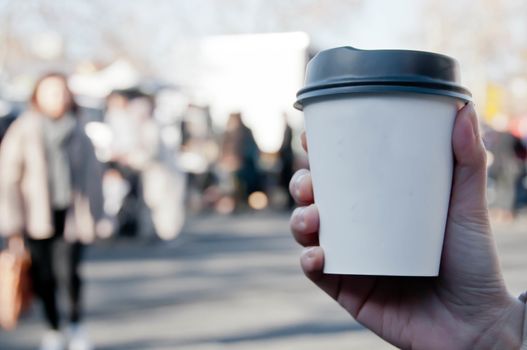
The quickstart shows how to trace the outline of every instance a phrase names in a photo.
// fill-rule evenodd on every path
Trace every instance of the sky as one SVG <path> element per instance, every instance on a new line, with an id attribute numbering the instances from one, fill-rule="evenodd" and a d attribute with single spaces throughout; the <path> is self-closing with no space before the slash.
<path id="1" fill-rule="evenodd" d="M 0 0 L 0 79 L 6 79 L 6 73 L 14 75 L 47 68 L 54 60 L 43 59 L 42 52 L 54 47 L 63 47 L 57 59 L 71 63 L 72 67 L 85 60 L 104 65 L 123 55 L 148 76 L 184 80 L 196 73 L 196 43 L 209 36 L 256 33 L 303 32 L 309 34 L 312 52 L 331 47 L 349 45 L 364 49 L 387 48 L 400 48 L 438 51 L 457 58 L 461 65 L 464 82 L 483 101 L 489 83 L 501 84 L 503 89 L 527 85 L 527 68 L 523 63 L 527 58 L 527 2 L 523 0 L 460 0 L 452 1 L 418 0 L 179 0 Z M 524 98 L 523 90 L 514 88 Z"/>
<path id="2" fill-rule="evenodd" d="M 314 49 L 321 49 L 333 46 L 350 45 L 365 48 L 419 46 L 418 37 L 415 33 L 422 1 L 412 0 L 391 1 L 387 0 L 290 0 L 286 2 L 278 0 L 231 0 L 227 1 L 205 0 L 115 0 L 111 1 L 99 0 L 27 0 L 22 2 L 15 0 L 0 0 L 0 19 L 5 23 L 0 35 L 5 36 L 6 32 L 19 40 L 22 47 L 33 49 L 46 33 L 57 34 L 63 42 L 67 56 L 72 60 L 91 59 L 105 61 L 124 53 L 134 57 L 138 64 L 164 69 L 162 60 L 173 53 L 187 41 L 212 35 L 304 31 L 310 35 Z"/>
<path id="3" fill-rule="evenodd" d="M 324 37 L 320 45 L 324 48 L 332 46 L 349 45 L 365 49 L 392 48 L 400 48 L 417 49 L 423 47 L 419 31 L 422 24 L 421 12 L 423 8 L 424 1 L 414 0 L 401 0 L 397 1 L 377 0 L 363 1 L 361 12 L 359 14 L 344 16 L 343 21 L 348 21 L 351 30 L 343 35 L 336 35 L 333 41 L 331 37 Z"/>

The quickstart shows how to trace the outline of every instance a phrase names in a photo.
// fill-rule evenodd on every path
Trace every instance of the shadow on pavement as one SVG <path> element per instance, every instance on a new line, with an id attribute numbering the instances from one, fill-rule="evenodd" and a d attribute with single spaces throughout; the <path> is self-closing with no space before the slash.
<path id="1" fill-rule="evenodd" d="M 245 343 L 265 341 L 271 341 L 283 338 L 291 338 L 305 336 L 313 336 L 327 334 L 333 334 L 356 331 L 363 331 L 366 329 L 357 323 L 345 322 L 347 323 L 339 322 L 319 324 L 312 322 L 306 322 L 275 328 L 265 329 L 246 334 L 234 335 L 216 338 L 190 339 L 177 341 L 165 339 L 164 340 L 156 339 L 135 342 L 125 343 L 108 346 L 101 346 L 100 350 L 123 350 L 127 349 L 132 350 L 166 348 L 176 348 L 194 345 L 219 344 L 228 344 Z M 250 344 L 247 344 L 247 348 L 250 349 Z"/>
<path id="2" fill-rule="evenodd" d="M 121 240 L 110 241 L 88 250 L 87 260 L 93 262 L 125 261 L 130 260 L 134 261 L 155 259 L 192 260 L 208 259 L 221 255 L 247 254 L 258 252 L 279 252 L 290 251 L 294 245 L 292 237 L 282 222 L 265 221 L 265 217 L 259 219 L 266 225 L 255 225 L 252 221 L 253 217 L 247 216 L 240 219 L 234 227 L 231 225 L 228 232 L 218 230 L 218 227 L 226 228 L 220 223 L 227 218 L 216 217 L 196 219 L 185 227 L 181 236 L 177 238 L 178 245 L 171 245 L 171 242 L 153 241 L 148 242 Z M 205 224 L 200 224 L 201 219 Z"/>

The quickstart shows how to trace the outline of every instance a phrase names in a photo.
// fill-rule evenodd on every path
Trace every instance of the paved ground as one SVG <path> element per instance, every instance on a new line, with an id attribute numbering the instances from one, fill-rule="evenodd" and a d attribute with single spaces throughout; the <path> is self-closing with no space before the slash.
<path id="1" fill-rule="evenodd" d="M 174 349 L 202 350 L 207 349 L 304 349 L 393 349 L 355 323 L 334 303 L 304 279 L 298 266 L 299 249 L 288 235 L 287 216 L 280 214 L 261 213 L 234 217 L 203 217 L 190 220 L 180 238 L 171 244 L 143 245 L 136 242 L 121 242 L 97 246 L 90 250 L 84 272 L 88 280 L 87 289 L 88 328 L 99 349 L 113 350 Z M 496 227 L 496 235 L 506 279 L 512 292 L 518 295 L 527 285 L 527 259 L 524 253 L 527 248 L 527 220 L 511 225 Z M 39 308 L 35 308 L 14 333 L 0 333 L 0 350 L 35 349 L 42 330 Z"/>

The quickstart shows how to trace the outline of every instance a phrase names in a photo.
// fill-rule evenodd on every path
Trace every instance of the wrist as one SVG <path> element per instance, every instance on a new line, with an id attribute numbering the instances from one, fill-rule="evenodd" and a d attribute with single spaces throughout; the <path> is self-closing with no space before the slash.
<path id="1" fill-rule="evenodd" d="M 478 338 L 475 344 L 474 349 L 521 349 L 523 338 L 523 326 L 525 314 L 525 304 L 519 300 L 512 297 L 511 298 L 509 305 L 505 307 L 495 320 Z"/>

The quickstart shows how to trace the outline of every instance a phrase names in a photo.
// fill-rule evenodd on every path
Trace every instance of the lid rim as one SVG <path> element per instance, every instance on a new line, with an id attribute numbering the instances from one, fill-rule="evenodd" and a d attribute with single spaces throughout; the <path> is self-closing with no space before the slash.
<path id="1" fill-rule="evenodd" d="M 357 85 L 351 86 L 349 85 L 340 87 L 319 89 L 308 91 L 301 90 L 297 95 L 297 100 L 294 104 L 294 107 L 299 110 L 303 110 L 306 101 L 318 98 L 336 96 L 349 94 L 370 93 L 398 92 L 407 93 L 413 93 L 433 95 L 455 98 L 467 102 L 472 102 L 472 96 L 469 91 L 461 87 L 459 87 L 463 90 L 457 91 L 450 89 L 441 89 L 415 85 L 387 85 L 372 84 L 368 85 Z"/>
<path id="2" fill-rule="evenodd" d="M 441 89 L 449 91 L 458 91 L 467 95 L 472 96 L 469 90 L 460 85 L 450 82 L 442 80 L 427 80 L 423 79 L 419 80 L 413 79 L 405 79 L 407 80 L 399 79 L 360 79 L 353 81 L 348 80 L 336 82 L 334 81 L 329 81 L 326 83 L 315 84 L 306 86 L 298 91 L 296 95 L 298 99 L 303 94 L 307 92 L 326 89 L 330 89 L 343 87 L 362 86 L 387 86 L 385 85 L 394 86 L 409 86 Z"/>

